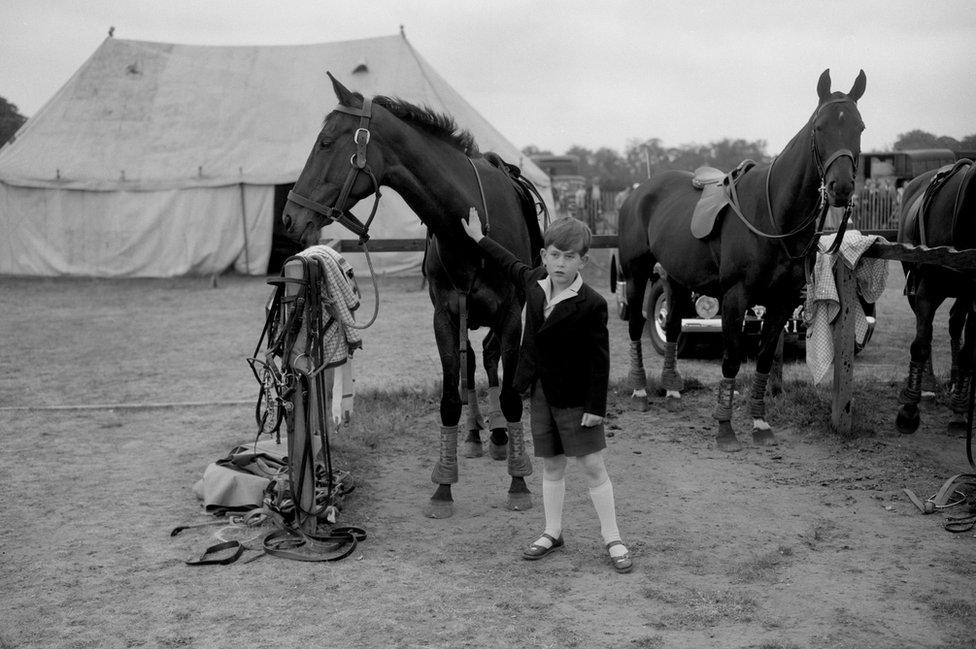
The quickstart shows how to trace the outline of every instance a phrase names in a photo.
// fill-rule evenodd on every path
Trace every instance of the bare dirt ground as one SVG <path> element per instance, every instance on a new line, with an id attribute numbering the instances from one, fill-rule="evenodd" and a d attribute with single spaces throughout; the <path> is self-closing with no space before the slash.
<path id="1" fill-rule="evenodd" d="M 267 288 L 262 279 L 222 276 L 216 289 L 204 278 L 122 281 L 1 279 L 0 409 L 0 647 L 238 647 L 263 646 L 370 647 L 974 647 L 974 535 L 945 533 L 940 515 L 921 516 L 900 490 L 907 486 L 926 498 L 949 476 L 968 471 L 963 440 L 945 434 L 945 403 L 925 402 L 921 431 L 904 437 L 893 431 L 895 393 L 905 371 L 913 327 L 893 271 L 873 341 L 857 360 L 856 435 L 843 440 L 829 431 L 829 388 L 812 389 L 803 363 L 786 366 L 787 393 L 770 401 L 770 417 L 781 444 L 729 455 L 714 449 L 711 410 L 719 370 L 716 358 L 680 361 L 690 388 L 678 408 L 654 394 L 643 408 L 619 388 L 628 366 L 626 324 L 611 318 L 613 389 L 607 459 L 616 492 L 620 527 L 635 556 L 635 572 L 617 576 L 607 562 L 581 473 L 569 468 L 565 549 L 540 562 L 521 561 L 519 549 L 542 529 L 541 465 L 528 481 L 537 506 L 526 512 L 505 511 L 506 465 L 486 458 L 461 459 L 453 519 L 423 518 L 438 431 L 436 388 L 439 373 L 426 292 L 416 278 L 382 280 L 380 316 L 357 356 L 357 422 L 335 445 L 357 482 L 339 522 L 364 526 L 369 536 L 348 560 L 312 565 L 267 557 L 245 565 L 190 567 L 182 562 L 214 541 L 212 527 L 168 535 L 175 525 L 207 520 L 191 490 L 207 464 L 254 435 L 251 401 L 257 390 L 245 363 L 260 331 Z M 936 371 L 946 374 L 948 344 L 942 329 L 936 337 Z M 749 422 L 739 400 L 734 423 L 747 440 Z M 613 301 L 597 264 L 587 278 Z M 653 379 L 661 365 L 647 344 L 646 363 Z M 53 410 L 44 406 L 127 406 Z M 752 368 L 746 365 L 739 384 L 747 387 Z"/>

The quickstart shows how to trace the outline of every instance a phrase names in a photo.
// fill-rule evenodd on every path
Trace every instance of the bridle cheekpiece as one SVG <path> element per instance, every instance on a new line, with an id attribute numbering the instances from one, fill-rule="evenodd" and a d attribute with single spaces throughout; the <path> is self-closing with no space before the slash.
<path id="1" fill-rule="evenodd" d="M 365 243 L 369 238 L 368 229 L 376 213 L 381 194 L 379 184 L 368 162 L 366 151 L 371 136 L 369 128 L 372 100 L 365 98 L 361 109 L 342 105 L 337 106 L 334 111 L 349 114 L 360 118 L 359 126 L 353 134 L 353 139 L 356 145 L 356 151 L 350 158 L 350 168 L 336 202 L 330 207 L 315 201 L 292 190 L 287 194 L 289 200 L 326 218 L 325 226 L 334 221 L 338 222 L 359 237 L 360 244 Z M 347 210 L 348 198 L 354 184 L 361 172 L 367 174 L 373 184 L 374 203 L 368 219 L 364 223 Z"/>

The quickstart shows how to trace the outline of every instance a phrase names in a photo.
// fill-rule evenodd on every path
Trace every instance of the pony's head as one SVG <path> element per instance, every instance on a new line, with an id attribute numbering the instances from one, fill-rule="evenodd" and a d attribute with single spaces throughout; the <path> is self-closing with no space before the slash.
<path id="1" fill-rule="evenodd" d="M 282 219 L 286 234 L 291 238 L 307 246 L 318 242 L 318 230 L 336 219 L 361 236 L 366 231 L 356 232 L 361 224 L 347 211 L 360 200 L 378 190 L 384 167 L 383 153 L 378 146 L 369 146 L 374 108 L 371 102 L 358 93 L 351 92 L 329 73 L 339 105 L 328 114 L 318 135 L 305 165 L 289 196 L 282 213 Z"/>
<path id="2" fill-rule="evenodd" d="M 849 204 L 853 195 L 855 176 L 860 150 L 860 140 L 864 125 L 856 104 L 865 91 L 866 75 L 861 69 L 849 93 L 831 92 L 831 81 L 828 68 L 820 75 L 817 88 L 819 104 L 810 121 L 813 154 L 829 202 L 832 206 L 841 207 Z"/>

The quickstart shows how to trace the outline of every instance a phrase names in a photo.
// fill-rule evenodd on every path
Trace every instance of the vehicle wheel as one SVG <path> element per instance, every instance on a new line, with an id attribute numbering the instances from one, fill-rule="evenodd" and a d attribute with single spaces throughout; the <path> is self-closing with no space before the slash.
<path id="1" fill-rule="evenodd" d="M 663 281 L 659 280 L 654 282 L 650 288 L 647 302 L 649 308 L 645 330 L 653 347 L 660 355 L 664 356 L 666 343 L 665 328 L 665 323 L 668 313 L 667 295 Z M 681 333 L 677 341 L 677 356 L 684 356 L 690 347 L 692 340 L 689 334 Z"/>

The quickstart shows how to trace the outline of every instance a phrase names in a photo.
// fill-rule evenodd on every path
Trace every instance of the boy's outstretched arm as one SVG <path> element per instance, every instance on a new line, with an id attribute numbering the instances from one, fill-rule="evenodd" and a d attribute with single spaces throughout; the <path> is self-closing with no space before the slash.
<path id="1" fill-rule="evenodd" d="M 479 247 L 484 254 L 495 263 L 509 278 L 515 284 L 525 286 L 529 281 L 534 281 L 546 276 L 546 270 L 542 267 L 534 269 L 521 261 L 508 250 L 492 239 L 483 234 L 481 228 L 481 221 L 476 207 L 470 207 L 467 218 L 461 218 L 462 229 Z"/>

